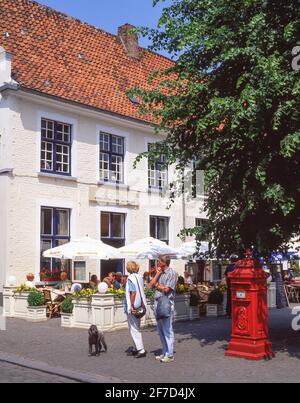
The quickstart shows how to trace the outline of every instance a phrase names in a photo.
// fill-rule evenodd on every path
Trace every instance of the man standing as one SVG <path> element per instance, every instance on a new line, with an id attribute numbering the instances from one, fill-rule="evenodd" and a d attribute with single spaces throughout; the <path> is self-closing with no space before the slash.
<path id="1" fill-rule="evenodd" d="M 162 344 L 162 355 L 156 357 L 156 360 L 165 363 L 174 362 L 174 334 L 173 327 L 174 305 L 174 297 L 177 283 L 178 275 L 170 266 L 170 259 L 166 257 L 161 257 L 159 259 L 157 272 L 150 283 L 150 288 L 156 289 L 154 305 L 154 311 L 156 315 L 158 301 L 162 296 L 166 295 L 169 299 L 171 306 L 171 315 L 163 319 L 157 319 L 157 325 L 158 331 Z"/>

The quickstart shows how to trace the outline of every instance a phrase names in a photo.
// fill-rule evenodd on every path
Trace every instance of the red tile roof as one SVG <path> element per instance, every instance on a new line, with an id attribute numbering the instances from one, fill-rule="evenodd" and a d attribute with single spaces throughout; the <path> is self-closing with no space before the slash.
<path id="1" fill-rule="evenodd" d="M 13 78 L 24 88 L 37 91 L 42 93 L 132 118 L 149 121 L 151 117 L 141 117 L 138 113 L 138 106 L 131 102 L 126 95 L 126 91 L 135 86 L 150 88 L 147 79 L 153 70 L 171 67 L 174 63 L 165 57 L 140 49 L 143 55 L 139 60 L 129 57 L 118 37 L 30 0 L 0 0 L 0 46 L 14 55 L 13 62 Z"/>

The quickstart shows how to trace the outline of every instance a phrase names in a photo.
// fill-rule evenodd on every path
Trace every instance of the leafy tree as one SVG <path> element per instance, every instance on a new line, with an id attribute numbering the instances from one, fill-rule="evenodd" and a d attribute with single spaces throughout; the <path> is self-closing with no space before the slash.
<path id="1" fill-rule="evenodd" d="M 152 158 L 165 151 L 168 163 L 175 163 L 179 173 L 191 162 L 196 160 L 200 169 L 205 171 L 208 197 L 205 208 L 211 223 L 207 228 L 219 254 L 241 251 L 252 244 L 263 253 L 268 253 L 289 241 L 294 234 L 299 235 L 300 210 L 300 72 L 292 69 L 292 50 L 300 41 L 300 2 L 295 0 L 174 0 L 164 8 L 157 30 L 142 28 L 141 32 L 152 40 L 154 51 L 166 50 L 177 59 L 177 63 L 167 70 L 155 72 L 150 80 L 157 85 L 151 91 L 136 87 L 132 92 L 142 100 L 141 113 L 152 113 L 157 123 L 157 130 L 167 130 L 167 139 L 151 150 Z M 154 0 L 154 6 L 158 3 L 165 0 Z M 191 228 L 190 233 L 197 231 Z"/>

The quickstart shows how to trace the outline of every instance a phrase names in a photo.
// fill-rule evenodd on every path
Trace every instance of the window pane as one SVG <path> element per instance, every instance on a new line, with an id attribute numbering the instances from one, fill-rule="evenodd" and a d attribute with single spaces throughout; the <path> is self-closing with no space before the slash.
<path id="1" fill-rule="evenodd" d="M 41 130 L 42 138 L 54 140 L 54 122 L 46 119 L 42 119 L 41 124 Z"/>
<path id="2" fill-rule="evenodd" d="M 161 170 L 157 172 L 158 178 L 158 184 L 159 188 L 163 189 L 163 188 L 167 187 L 168 183 L 168 171 L 166 169 L 162 169 L 161 167 Z"/>
<path id="3" fill-rule="evenodd" d="M 69 236 L 69 210 L 56 210 L 56 232 L 57 236 Z M 57 241 L 59 246 L 60 243 L 61 244 L 62 241 Z"/>
<path id="4" fill-rule="evenodd" d="M 111 236 L 113 238 L 124 238 L 125 234 L 124 221 L 124 215 L 122 214 L 111 214 L 111 219 L 112 221 L 111 226 L 112 224 L 111 233 L 112 231 Z"/>
<path id="5" fill-rule="evenodd" d="M 109 180 L 109 155 L 104 153 L 100 153 L 100 180 Z"/>
<path id="6" fill-rule="evenodd" d="M 156 218 L 154 217 L 150 217 L 150 236 L 154 238 L 157 238 L 156 223 Z"/>
<path id="7" fill-rule="evenodd" d="M 166 218 L 159 218 L 158 221 L 159 239 L 164 241 L 168 241 L 169 239 L 169 220 Z"/>
<path id="8" fill-rule="evenodd" d="M 122 182 L 123 180 L 123 162 L 122 157 L 116 156 L 112 156 L 112 165 L 111 180 L 114 181 Z"/>
<path id="9" fill-rule="evenodd" d="M 101 132 L 100 135 L 100 150 L 103 151 L 110 151 L 109 139 L 109 135 L 105 133 Z"/>
<path id="10" fill-rule="evenodd" d="M 52 235 L 52 223 L 53 211 L 52 209 L 42 208 L 41 215 L 41 234 L 44 235 Z"/>
<path id="11" fill-rule="evenodd" d="M 123 156 L 124 152 L 124 145 L 123 147 L 124 142 L 122 137 L 114 136 L 112 136 L 112 151 L 113 153 L 122 154 Z"/>
<path id="12" fill-rule="evenodd" d="M 64 142 L 69 143 L 70 141 L 71 126 L 66 124 L 61 123 L 57 123 L 57 127 L 56 140 Z"/>
<path id="13" fill-rule="evenodd" d="M 58 145 L 56 147 L 56 161 L 57 159 L 56 166 L 56 170 L 57 172 L 68 173 L 70 172 L 69 155 L 70 153 L 70 146 Z"/>
<path id="14" fill-rule="evenodd" d="M 109 213 L 101 213 L 101 237 L 106 238 L 108 238 L 110 234 L 109 233 L 109 217 L 110 217 Z"/>
<path id="15" fill-rule="evenodd" d="M 41 240 L 41 252 L 40 265 L 40 269 L 41 273 L 52 270 L 51 269 L 51 260 L 52 259 L 43 257 L 43 252 L 52 248 L 52 244 L 51 240 Z"/>
<path id="16" fill-rule="evenodd" d="M 157 187 L 156 182 L 157 184 L 156 178 L 156 174 L 155 165 L 151 164 L 149 164 L 148 176 L 149 182 L 149 187 Z"/>
<path id="17" fill-rule="evenodd" d="M 86 262 L 74 262 L 74 274 L 73 281 L 78 281 L 82 282 L 86 281 Z"/>
<path id="18" fill-rule="evenodd" d="M 53 144 L 51 143 L 46 142 L 42 141 L 41 144 L 41 169 L 43 170 L 47 170 L 52 171 L 53 169 Z"/>

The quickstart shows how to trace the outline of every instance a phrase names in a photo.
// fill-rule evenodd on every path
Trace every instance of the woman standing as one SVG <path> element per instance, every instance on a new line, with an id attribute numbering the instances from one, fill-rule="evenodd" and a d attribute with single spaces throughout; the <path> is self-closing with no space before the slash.
<path id="1" fill-rule="evenodd" d="M 127 272 L 130 274 L 127 280 L 125 292 L 125 312 L 127 315 L 129 330 L 135 346 L 135 350 L 131 351 L 128 355 L 134 356 L 136 359 L 146 357 L 147 353 L 144 348 L 141 330 L 141 319 L 136 317 L 135 313 L 142 308 L 146 309 L 147 303 L 144 291 L 144 282 L 142 276 L 138 274 L 139 270 L 139 265 L 135 262 L 132 261 L 127 263 Z"/>

